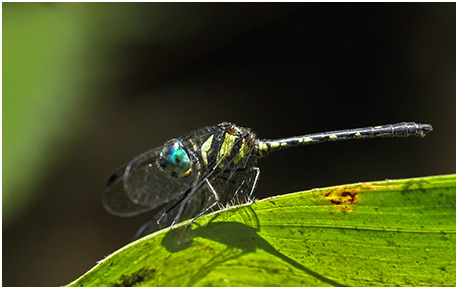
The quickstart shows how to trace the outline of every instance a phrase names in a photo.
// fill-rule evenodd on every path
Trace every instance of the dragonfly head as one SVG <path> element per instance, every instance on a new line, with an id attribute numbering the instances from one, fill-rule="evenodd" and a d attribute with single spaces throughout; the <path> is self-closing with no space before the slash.
<path id="1" fill-rule="evenodd" d="M 191 172 L 191 161 L 187 153 L 182 144 L 177 138 L 166 143 L 160 153 L 158 163 L 159 167 L 165 172 L 176 178 L 180 178 L 189 175 Z"/>

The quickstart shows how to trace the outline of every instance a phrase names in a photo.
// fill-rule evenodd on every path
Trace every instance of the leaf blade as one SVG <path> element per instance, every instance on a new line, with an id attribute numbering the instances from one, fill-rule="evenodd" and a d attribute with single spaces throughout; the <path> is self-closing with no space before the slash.
<path id="1" fill-rule="evenodd" d="M 456 246 L 455 200 L 456 192 L 456 175 L 422 178 L 353 184 L 306 191 L 270 198 L 251 204 L 205 216 L 187 227 L 182 224 L 174 230 L 163 230 L 128 245 L 113 254 L 79 279 L 69 285 L 76 286 L 267 286 L 454 286 L 456 281 Z"/>

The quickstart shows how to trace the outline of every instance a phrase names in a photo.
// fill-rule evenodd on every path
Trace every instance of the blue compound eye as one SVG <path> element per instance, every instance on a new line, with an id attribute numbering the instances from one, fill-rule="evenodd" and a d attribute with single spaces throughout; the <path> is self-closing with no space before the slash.
<path id="1" fill-rule="evenodd" d="M 183 147 L 180 141 L 175 139 L 165 144 L 159 156 L 159 167 L 163 169 L 166 172 L 170 174 L 174 177 L 179 178 L 183 177 L 187 175 L 191 172 L 191 161 L 187 153 Z"/>

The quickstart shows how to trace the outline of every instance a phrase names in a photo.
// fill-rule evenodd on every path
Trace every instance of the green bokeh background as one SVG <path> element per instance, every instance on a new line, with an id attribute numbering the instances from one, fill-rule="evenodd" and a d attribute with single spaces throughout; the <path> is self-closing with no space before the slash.
<path id="1" fill-rule="evenodd" d="M 426 139 L 392 139 L 313 146 L 276 153 L 259 162 L 262 173 L 256 194 L 258 198 L 316 187 L 389 178 L 402 178 L 455 172 L 456 141 L 455 80 L 455 3 L 365 4 L 333 4 L 315 3 L 261 4 L 237 3 L 221 4 L 159 3 L 3 3 L 3 207 L 3 286 L 53 286 L 66 284 L 83 273 L 106 255 L 130 241 L 137 228 L 151 216 L 144 215 L 128 219 L 114 217 L 105 212 L 100 203 L 100 194 L 111 171 L 137 154 L 201 126 L 227 121 L 253 128 L 260 137 L 275 138 L 314 132 L 404 121 L 419 121 L 433 124 L 434 130 Z"/>

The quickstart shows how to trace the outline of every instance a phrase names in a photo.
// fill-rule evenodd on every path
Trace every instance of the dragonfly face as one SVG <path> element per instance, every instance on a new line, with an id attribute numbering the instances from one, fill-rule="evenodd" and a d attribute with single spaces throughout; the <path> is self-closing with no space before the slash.
<path id="1" fill-rule="evenodd" d="M 169 173 L 172 177 L 179 178 L 189 175 L 191 171 L 191 162 L 190 158 L 188 154 L 179 140 L 175 139 L 165 144 L 159 155 L 159 160 L 158 165 L 165 173 Z"/>

